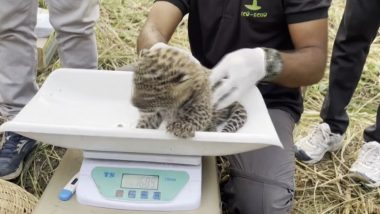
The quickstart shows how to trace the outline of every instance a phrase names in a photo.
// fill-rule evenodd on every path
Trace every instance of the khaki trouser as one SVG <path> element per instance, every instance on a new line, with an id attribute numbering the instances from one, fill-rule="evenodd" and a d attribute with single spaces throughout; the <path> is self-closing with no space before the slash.
<path id="1" fill-rule="evenodd" d="M 34 95 L 38 89 L 36 82 L 36 70 L 37 66 L 36 51 L 36 37 L 34 33 L 38 4 L 38 0 L 0 0 L 0 109 L 0 115 L 8 119 L 13 118 Z M 99 0 L 47 0 L 51 24 L 56 30 L 59 47 L 58 51 L 62 67 L 97 69 L 97 53 L 94 27 L 99 15 Z"/>

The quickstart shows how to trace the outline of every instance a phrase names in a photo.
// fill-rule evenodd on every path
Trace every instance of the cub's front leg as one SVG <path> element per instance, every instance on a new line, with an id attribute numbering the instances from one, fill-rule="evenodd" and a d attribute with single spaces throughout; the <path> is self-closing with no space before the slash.
<path id="1" fill-rule="evenodd" d="M 202 131 L 206 130 L 209 126 L 211 122 L 212 114 L 210 105 L 207 105 L 207 103 L 201 103 L 189 106 L 184 106 L 178 113 L 174 121 L 168 123 L 167 127 L 167 131 L 172 133 L 178 137 L 185 138 L 194 137 L 196 131 Z"/>
<path id="2" fill-rule="evenodd" d="M 159 128 L 160 124 L 162 123 L 163 117 L 163 113 L 159 111 L 150 113 L 142 112 L 140 110 L 140 117 L 138 121 L 137 128 L 148 129 L 155 129 Z"/>
<path id="3" fill-rule="evenodd" d="M 183 138 L 187 138 L 194 137 L 196 129 L 196 127 L 192 124 L 185 121 L 178 120 L 173 122 L 172 122 L 167 125 L 166 130 L 171 133 L 172 133 L 177 137 Z"/>

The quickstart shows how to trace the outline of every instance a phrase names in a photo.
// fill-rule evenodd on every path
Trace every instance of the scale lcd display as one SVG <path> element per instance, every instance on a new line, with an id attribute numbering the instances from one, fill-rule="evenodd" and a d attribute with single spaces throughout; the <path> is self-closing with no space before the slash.
<path id="1" fill-rule="evenodd" d="M 157 175 L 150 175 L 132 174 L 123 174 L 122 177 L 121 187 L 124 188 L 138 189 L 157 190 L 158 188 L 159 176 Z"/>

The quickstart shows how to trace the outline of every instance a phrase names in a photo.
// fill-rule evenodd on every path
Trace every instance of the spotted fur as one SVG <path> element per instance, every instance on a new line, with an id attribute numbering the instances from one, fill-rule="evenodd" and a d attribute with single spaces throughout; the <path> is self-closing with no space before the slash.
<path id="1" fill-rule="evenodd" d="M 173 48 L 161 48 L 153 50 L 144 50 L 141 52 L 137 68 L 135 72 L 133 81 L 134 85 L 132 100 L 133 105 L 139 109 L 140 117 L 137 126 L 139 128 L 150 128 L 155 129 L 159 127 L 164 119 L 166 122 L 166 130 L 178 137 L 184 138 L 193 137 L 196 131 L 216 131 L 216 127 L 225 122 L 222 132 L 236 132 L 239 128 L 243 126 L 247 118 L 247 112 L 241 104 L 236 102 L 226 108 L 216 111 L 212 108 L 211 100 L 212 90 L 208 81 L 208 77 L 210 70 L 193 61 L 188 55 Z"/>

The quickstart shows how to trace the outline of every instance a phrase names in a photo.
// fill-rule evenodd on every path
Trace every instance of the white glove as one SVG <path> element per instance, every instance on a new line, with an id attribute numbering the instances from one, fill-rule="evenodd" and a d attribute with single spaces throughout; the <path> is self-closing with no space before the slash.
<path id="1" fill-rule="evenodd" d="M 216 87 L 213 96 L 213 104 L 215 104 L 217 109 L 225 108 L 234 102 L 239 100 L 249 89 L 257 84 L 257 82 L 264 78 L 266 74 L 265 51 L 261 48 L 255 48 L 253 49 L 243 48 L 230 53 L 223 57 L 219 63 L 213 68 L 210 77 L 210 82 L 213 87 Z"/>
<path id="2" fill-rule="evenodd" d="M 171 48 L 178 51 L 186 54 L 195 62 L 199 64 L 201 63 L 191 54 L 192 53 L 188 51 L 181 48 L 176 47 L 168 45 L 162 42 L 157 42 L 159 43 L 156 43 L 149 49 L 152 50 L 163 48 Z"/>
<path id="3" fill-rule="evenodd" d="M 151 46 L 150 50 L 153 50 L 161 48 L 166 48 L 171 47 L 165 43 L 161 42 L 157 42 L 159 43 L 156 43 L 152 46 Z"/>

